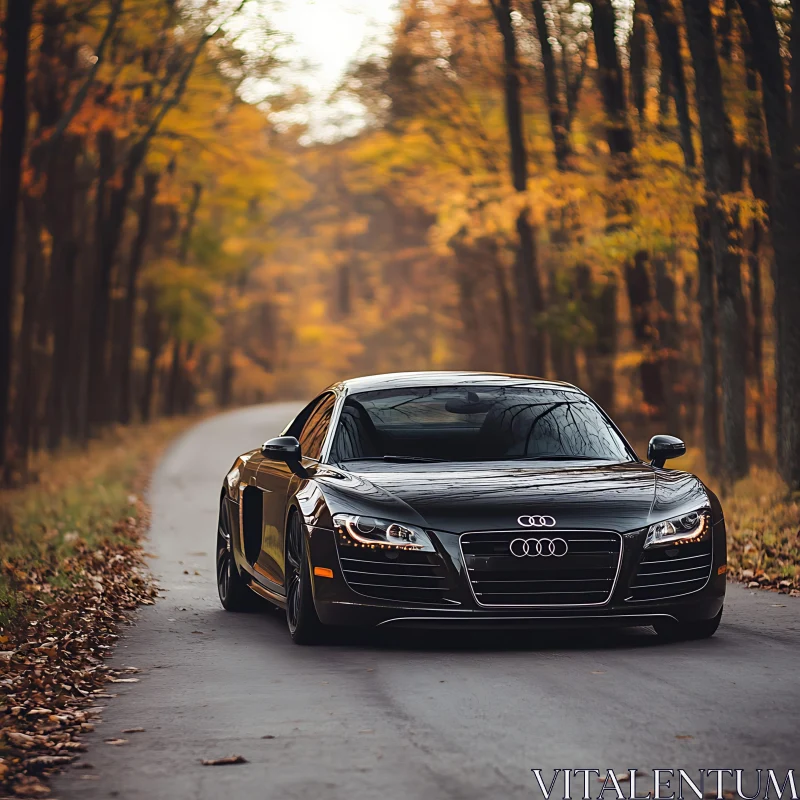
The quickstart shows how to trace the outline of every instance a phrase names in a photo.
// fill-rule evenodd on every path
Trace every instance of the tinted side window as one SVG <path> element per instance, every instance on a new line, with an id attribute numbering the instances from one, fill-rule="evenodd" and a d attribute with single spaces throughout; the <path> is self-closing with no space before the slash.
<path id="1" fill-rule="evenodd" d="M 300 443 L 303 456 L 319 460 L 331 419 L 336 399 L 331 395 L 326 395 L 319 402 L 306 421 L 298 437 Z"/>

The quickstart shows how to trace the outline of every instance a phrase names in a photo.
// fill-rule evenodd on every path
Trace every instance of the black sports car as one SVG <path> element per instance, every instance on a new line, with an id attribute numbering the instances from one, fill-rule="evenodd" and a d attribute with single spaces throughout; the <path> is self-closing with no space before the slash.
<path id="1" fill-rule="evenodd" d="M 315 642 L 326 625 L 499 628 L 651 624 L 660 635 L 672 638 L 711 637 L 719 624 L 725 595 L 726 541 L 724 517 L 717 497 L 694 475 L 664 468 L 665 460 L 685 454 L 685 444 L 672 436 L 654 436 L 648 447 L 649 464 L 640 460 L 612 421 L 584 392 L 569 384 L 503 374 L 420 372 L 365 377 L 336 383 L 308 404 L 279 437 L 237 458 L 223 483 L 216 550 L 218 591 L 225 609 L 244 610 L 259 596 L 286 610 L 290 633 L 297 643 Z"/>

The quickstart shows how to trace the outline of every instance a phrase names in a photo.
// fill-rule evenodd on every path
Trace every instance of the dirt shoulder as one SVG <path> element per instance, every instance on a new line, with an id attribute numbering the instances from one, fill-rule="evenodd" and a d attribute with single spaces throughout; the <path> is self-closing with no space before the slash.
<path id="1" fill-rule="evenodd" d="M 93 728 L 92 718 L 117 681 L 135 682 L 135 674 L 115 674 L 104 665 L 118 637 L 120 625 L 128 624 L 131 612 L 142 604 L 153 604 L 157 590 L 146 569 L 142 542 L 149 525 L 149 510 L 143 497 L 151 471 L 167 444 L 192 423 L 182 419 L 117 430 L 83 450 L 63 453 L 36 465 L 37 477 L 24 488 L 0 493 L 0 774 L 0 793 L 31 798 L 50 794 L 45 777 L 74 760 L 85 749 L 80 736 Z"/>

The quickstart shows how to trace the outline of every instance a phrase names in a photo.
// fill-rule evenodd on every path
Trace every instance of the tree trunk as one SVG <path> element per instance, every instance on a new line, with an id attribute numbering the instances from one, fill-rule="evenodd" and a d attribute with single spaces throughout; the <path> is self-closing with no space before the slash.
<path id="1" fill-rule="evenodd" d="M 759 221 L 754 221 L 751 225 L 748 260 L 750 307 L 752 323 L 750 331 L 751 373 L 754 380 L 755 428 L 756 440 L 759 450 L 764 448 L 764 382 L 763 359 L 763 335 L 764 327 L 760 256 L 762 233 Z"/>
<path id="2" fill-rule="evenodd" d="M 29 38 L 32 16 L 33 0 L 7 0 L 5 26 L 6 57 L 2 107 L 2 128 L 0 132 L 0 471 L 6 466 L 9 430 L 13 347 L 14 269 L 17 240 L 19 200 L 28 117 L 27 96 Z"/>
<path id="3" fill-rule="evenodd" d="M 543 369 L 545 352 L 541 332 L 537 327 L 543 307 L 542 287 L 538 268 L 534 228 L 530 221 L 530 212 L 526 204 L 519 212 L 516 223 L 519 244 L 515 266 L 515 278 L 522 344 L 523 370 L 529 374 L 537 374 Z M 505 109 L 510 148 L 510 171 L 514 189 L 521 194 L 527 193 L 528 170 L 521 96 L 520 69 L 517 53 L 516 38 L 511 14 L 512 8 L 511 0 L 490 0 L 503 41 L 505 81 Z"/>
<path id="4" fill-rule="evenodd" d="M 111 272 L 106 263 L 108 230 L 108 185 L 113 176 L 115 140 L 112 130 L 104 129 L 97 134 L 97 145 L 99 161 L 95 205 L 95 255 L 91 285 L 91 298 L 89 310 L 88 371 L 87 426 L 90 433 L 105 420 L 106 389 L 107 330 L 110 304 Z"/>
<path id="5" fill-rule="evenodd" d="M 41 217 L 41 203 L 37 197 L 25 197 L 23 201 L 25 240 L 25 256 L 23 294 L 24 302 L 21 327 L 16 348 L 17 370 L 13 412 L 11 416 L 16 433 L 13 452 L 9 452 L 9 460 L 24 481 L 28 472 L 38 405 L 41 357 L 37 350 L 37 328 L 43 316 L 42 311 L 46 295 L 47 283 L 46 267 L 41 241 L 42 222 Z"/>
<path id="6" fill-rule="evenodd" d="M 646 25 L 643 16 L 643 9 L 642 0 L 638 0 L 634 3 L 632 28 L 629 42 L 630 62 L 630 89 L 632 105 L 636 108 L 641 124 L 645 123 L 646 105 L 646 73 L 648 65 L 647 50 L 648 46 L 647 39 Z"/>
<path id="7" fill-rule="evenodd" d="M 144 341 L 148 356 L 143 385 L 140 397 L 140 418 L 142 422 L 148 422 L 153 412 L 155 397 L 155 386 L 159 359 L 164 343 L 162 319 L 157 307 L 157 299 L 154 287 L 148 287 L 146 292 L 147 308 L 144 319 Z"/>
<path id="8" fill-rule="evenodd" d="M 562 171 L 568 169 L 572 148 L 568 129 L 566 101 L 562 94 L 557 68 L 551 42 L 551 36 L 547 26 L 543 0 L 532 0 L 532 7 L 539 42 L 541 48 L 545 82 L 546 95 L 550 124 L 555 151 L 556 164 L 558 169 Z"/>
<path id="9" fill-rule="evenodd" d="M 683 427 L 681 410 L 683 402 L 686 398 L 686 379 L 680 363 L 681 341 L 681 330 L 677 316 L 676 291 L 675 281 L 668 271 L 666 259 L 662 257 L 654 258 L 655 278 L 655 295 L 657 299 L 659 361 L 661 368 L 664 391 L 664 415 L 668 430 L 672 435 L 681 436 Z"/>
<path id="10" fill-rule="evenodd" d="M 615 364 L 617 333 L 617 283 L 614 275 L 607 275 L 603 284 L 597 286 L 592 277 L 590 269 L 585 265 L 579 265 L 576 270 L 576 289 L 581 302 L 584 316 L 594 328 L 594 336 L 592 342 L 584 347 L 588 380 L 593 397 L 604 409 L 608 414 L 613 416 L 615 403 Z"/>
<path id="11" fill-rule="evenodd" d="M 598 83 L 603 100 L 606 117 L 606 136 L 611 154 L 616 157 L 629 155 L 633 148 L 633 136 L 628 117 L 623 73 L 617 50 L 615 37 L 616 29 L 616 16 L 610 0 L 592 0 L 592 25 L 598 64 Z"/>
<path id="12" fill-rule="evenodd" d="M 724 106 L 722 79 L 716 51 L 709 0 L 684 0 L 687 32 L 695 73 L 695 84 L 703 150 L 703 159 L 717 288 L 722 390 L 722 415 L 724 435 L 724 473 L 731 480 L 747 474 L 748 460 L 746 436 L 745 377 L 746 349 L 742 326 L 745 311 L 741 280 L 740 233 L 737 212 L 726 207 L 725 199 L 739 190 L 741 183 L 741 161 L 734 142 L 732 128 Z"/>
<path id="13" fill-rule="evenodd" d="M 48 200 L 51 207 L 52 231 L 52 248 L 50 266 L 51 295 L 50 312 L 53 335 L 53 351 L 48 399 L 48 429 L 47 445 L 52 451 L 60 446 L 68 424 L 70 398 L 67 392 L 69 361 L 69 354 L 72 348 L 73 310 L 70 294 L 75 282 L 78 250 L 75 227 L 76 198 L 75 193 L 77 161 L 82 142 L 81 138 L 70 135 L 63 138 L 51 161 L 52 167 L 48 175 Z"/>
<path id="14" fill-rule="evenodd" d="M 141 269 L 150 228 L 152 206 L 157 193 L 160 174 L 153 172 L 146 172 L 144 179 L 142 196 L 139 207 L 137 232 L 132 245 L 130 259 L 128 264 L 126 293 L 122 312 L 121 339 L 119 350 L 119 390 L 120 394 L 119 421 L 127 425 L 132 419 L 132 377 L 135 336 L 136 307 L 138 295 L 138 277 Z"/>
<path id="15" fill-rule="evenodd" d="M 232 394 L 234 373 L 234 369 L 232 361 L 232 353 L 229 347 L 225 347 L 221 356 L 220 375 L 218 397 L 218 402 L 221 408 L 229 408 L 232 402 Z"/>
<path id="16" fill-rule="evenodd" d="M 652 314 L 654 302 L 653 283 L 647 266 L 648 256 L 645 251 L 640 251 L 635 254 L 633 261 L 625 264 L 625 276 L 631 313 L 631 319 L 635 340 L 641 353 L 640 376 L 643 398 L 649 417 L 663 420 L 665 416 L 665 403 L 661 364 L 658 349 L 657 326 Z"/>
<path id="17" fill-rule="evenodd" d="M 171 362 L 168 376 L 165 385 L 164 412 L 166 416 L 175 416 L 178 412 L 180 387 L 182 364 L 182 344 L 179 338 L 176 337 L 173 341 Z"/>
<path id="18" fill-rule="evenodd" d="M 703 433 L 706 467 L 710 475 L 720 475 L 722 458 L 721 459 L 719 408 L 717 391 L 719 383 L 717 341 L 716 306 L 713 254 L 708 208 L 699 205 L 695 210 L 697 226 L 698 284 L 698 299 L 700 306 L 701 339 L 703 382 Z"/>
<path id="19" fill-rule="evenodd" d="M 752 53 L 762 81 L 762 99 L 772 160 L 772 180 L 770 210 L 772 241 L 775 254 L 775 315 L 776 319 L 777 435 L 779 468 L 790 489 L 800 490 L 800 313 L 800 270 L 797 265 L 800 242 L 800 173 L 797 154 L 800 147 L 800 101 L 789 104 L 780 43 L 770 0 L 738 0 L 753 44 Z M 791 36 L 791 85 L 796 92 L 800 86 L 800 36 Z M 795 8 L 793 23 L 797 24 L 797 12 Z"/>
<path id="20" fill-rule="evenodd" d="M 518 365 L 516 337 L 514 326 L 513 303 L 508 287 L 505 271 L 495 251 L 492 261 L 492 268 L 498 301 L 501 329 L 501 343 L 503 355 L 503 369 L 508 372 L 515 373 L 519 370 Z"/>
<path id="21" fill-rule="evenodd" d="M 759 82 L 753 46 L 748 29 L 744 23 L 740 23 L 740 40 L 744 54 L 747 94 L 746 117 L 747 121 L 746 140 L 746 155 L 748 166 L 748 181 L 754 197 L 766 204 L 768 208 L 771 194 L 770 157 L 767 151 L 766 135 L 759 94 Z M 763 248 L 764 232 L 761 221 L 755 218 L 750 225 L 747 250 L 750 308 L 752 324 L 750 331 L 750 375 L 753 381 L 753 400 L 755 407 L 755 432 L 758 448 L 764 450 L 765 404 L 763 350 L 764 324 L 761 273 L 761 257 Z"/>
<path id="22" fill-rule="evenodd" d="M 597 78 L 605 112 L 606 137 L 611 157 L 608 173 L 608 196 L 606 202 L 606 232 L 630 228 L 634 202 L 626 185 L 635 173 L 632 154 L 634 143 L 628 112 L 623 73 L 615 40 L 616 24 L 615 12 L 610 0 L 592 0 L 592 27 L 598 64 Z M 590 318 L 595 330 L 596 341 L 592 347 L 587 349 L 587 367 L 591 361 L 590 373 L 594 369 L 594 395 L 609 414 L 613 413 L 615 380 L 614 373 L 618 328 L 616 315 L 617 279 L 610 273 L 599 291 L 593 289 L 590 298 Z"/>
<path id="23" fill-rule="evenodd" d="M 692 136 L 692 126 L 689 108 L 689 102 L 682 57 L 680 35 L 677 24 L 677 13 L 671 4 L 671 0 L 647 0 L 647 5 L 658 39 L 662 73 L 668 74 L 668 82 L 675 101 L 680 133 L 680 140 L 686 166 L 692 170 L 696 164 L 696 158 Z"/>
<path id="24" fill-rule="evenodd" d="M 192 195 L 187 213 L 186 220 L 181 237 L 179 252 L 179 262 L 182 264 L 187 264 L 191 239 L 202 194 L 202 185 L 195 181 L 192 185 Z"/>
<path id="25" fill-rule="evenodd" d="M 458 287 L 459 309 L 461 318 L 464 344 L 466 345 L 466 362 L 469 369 L 479 369 L 482 355 L 480 321 L 476 299 L 475 270 L 475 258 L 468 245 L 464 243 L 463 238 L 459 235 L 449 244 L 456 257 L 456 283 Z"/>

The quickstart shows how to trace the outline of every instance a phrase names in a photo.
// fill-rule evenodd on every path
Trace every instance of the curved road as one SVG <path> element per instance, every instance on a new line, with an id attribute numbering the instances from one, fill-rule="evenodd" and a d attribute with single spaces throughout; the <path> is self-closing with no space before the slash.
<path id="1" fill-rule="evenodd" d="M 542 798 L 530 768 L 590 768 L 614 770 L 668 768 L 745 768 L 798 769 L 800 601 L 786 596 L 730 586 L 723 624 L 714 640 L 670 645 L 659 643 L 649 629 L 604 633 L 485 635 L 353 635 L 328 647 L 302 648 L 290 643 L 282 613 L 227 614 L 216 598 L 213 557 L 219 486 L 235 456 L 279 431 L 295 409 L 294 405 L 271 405 L 225 414 L 201 423 L 172 446 L 157 471 L 151 487 L 153 568 L 164 590 L 164 599 L 140 612 L 135 625 L 124 631 L 112 665 L 138 667 L 138 683 L 108 684 L 117 696 L 107 702 L 83 760 L 53 783 L 56 798 L 178 800 L 185 798 L 436 800 L 440 798 Z M 241 753 L 249 763 L 232 766 L 202 766 L 199 760 Z M 581 798 L 583 780 L 574 778 L 572 798 Z M 104 739 L 125 738 L 128 744 L 109 746 Z M 595 796 L 603 786 L 592 776 L 590 789 Z M 140 727 L 145 731 L 126 734 L 121 730 Z"/>

